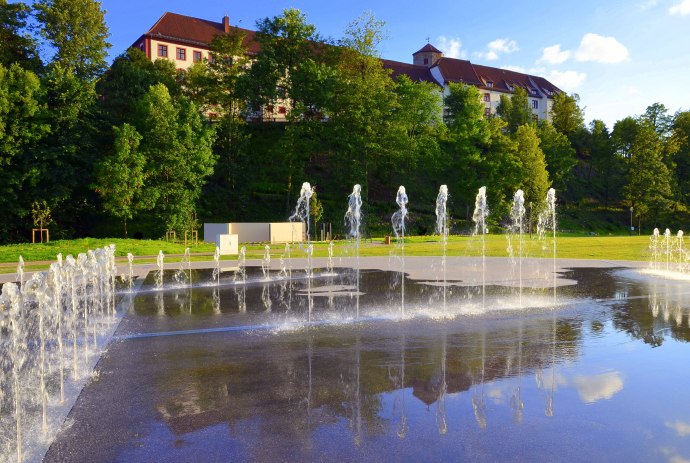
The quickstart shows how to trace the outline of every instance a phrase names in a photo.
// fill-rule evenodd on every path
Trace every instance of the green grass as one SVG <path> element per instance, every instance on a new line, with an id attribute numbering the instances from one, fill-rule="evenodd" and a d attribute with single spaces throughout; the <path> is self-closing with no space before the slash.
<path id="1" fill-rule="evenodd" d="M 116 256 L 123 257 L 130 252 L 136 256 L 149 256 L 149 259 L 137 259 L 136 263 L 153 263 L 160 249 L 166 254 L 184 254 L 185 244 L 154 240 L 114 239 L 90 239 L 92 238 L 39 244 L 21 244 L 0 246 L 0 273 L 13 273 L 20 254 L 25 261 L 25 270 L 39 270 L 48 267 L 44 262 L 55 260 L 58 253 L 76 255 L 82 252 L 111 244 L 116 244 Z M 572 258 L 614 260 L 647 260 L 649 240 L 647 236 L 582 236 L 566 234 L 557 238 L 557 257 L 562 258 Z M 413 236 L 405 238 L 405 254 L 411 256 L 438 256 L 443 252 L 438 236 Z M 482 243 L 480 237 L 450 236 L 447 245 L 447 256 L 481 256 Z M 551 257 L 553 251 L 551 239 L 539 240 L 535 237 L 525 236 L 523 240 L 523 255 L 530 257 Z M 385 245 L 383 237 L 361 241 L 360 256 L 388 256 L 396 250 L 395 239 L 391 245 Z M 504 235 L 486 235 L 485 247 L 487 256 L 507 257 L 508 238 Z M 213 244 L 200 243 L 190 246 L 193 261 L 208 261 L 215 248 Z M 354 251 L 352 243 L 347 241 L 335 241 L 334 256 L 352 255 Z M 262 259 L 266 245 L 246 245 L 246 255 L 248 259 Z M 314 242 L 314 257 L 328 257 L 328 242 Z M 284 245 L 273 245 L 270 250 L 272 258 L 277 259 L 284 254 Z M 292 244 L 292 257 L 304 257 L 304 246 Z M 166 261 L 171 262 L 180 261 L 179 257 L 169 256 Z M 223 260 L 235 261 L 236 256 L 224 256 Z M 518 253 L 518 243 L 513 241 L 514 254 Z"/>

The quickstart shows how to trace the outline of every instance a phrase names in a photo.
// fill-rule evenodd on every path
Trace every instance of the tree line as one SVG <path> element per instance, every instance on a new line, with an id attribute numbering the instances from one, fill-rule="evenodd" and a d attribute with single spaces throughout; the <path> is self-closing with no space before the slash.
<path id="1" fill-rule="evenodd" d="M 1 242 L 26 241 L 37 208 L 52 217 L 51 235 L 60 237 L 136 235 L 150 238 L 197 228 L 202 221 L 273 221 L 287 218 L 304 180 L 315 184 L 324 220 L 341 229 L 346 198 L 354 183 L 360 183 L 367 208 L 367 229 L 371 234 L 386 229 L 398 184 L 409 191 L 413 233 L 431 233 L 434 199 L 440 184 L 448 184 L 451 194 L 449 209 L 459 232 L 471 215 L 477 188 L 487 185 L 493 227 L 501 225 L 515 190 L 523 188 L 527 200 L 537 209 L 551 185 L 559 191 L 559 200 L 574 217 L 585 210 L 608 216 L 620 227 L 620 217 L 630 206 L 644 223 L 683 217 L 690 201 L 690 111 L 671 115 L 661 103 L 650 106 L 643 114 L 618 121 L 610 131 L 600 119 L 585 125 L 577 95 L 555 95 L 551 122 L 534 122 L 526 91 L 518 87 L 511 98 L 501 98 L 496 117 L 486 118 L 477 88 L 453 83 L 445 95 L 435 83 L 415 82 L 403 75 L 393 79 L 376 51 L 384 36 L 384 24 L 368 12 L 352 22 L 340 39 L 324 39 L 300 11 L 293 9 L 255 23 L 260 51 L 249 59 L 241 29 L 214 38 L 209 59 L 181 71 L 169 60 L 150 61 L 141 51 L 131 47 L 107 66 L 108 32 L 100 4 L 92 0 L 36 0 L 32 6 L 0 0 L 0 224 Z M 258 110 L 286 100 L 286 122 L 252 121 Z"/>

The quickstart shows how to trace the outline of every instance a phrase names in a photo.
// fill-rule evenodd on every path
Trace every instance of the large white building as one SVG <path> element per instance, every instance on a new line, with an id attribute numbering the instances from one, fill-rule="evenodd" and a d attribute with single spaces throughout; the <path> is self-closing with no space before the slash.
<path id="1" fill-rule="evenodd" d="M 495 114 L 501 95 L 511 96 L 518 87 L 524 88 L 527 92 L 535 121 L 549 119 L 554 95 L 563 92 L 545 78 L 504 69 L 474 64 L 467 60 L 444 57 L 442 52 L 429 43 L 413 54 L 413 64 L 382 59 L 385 68 L 391 69 L 393 78 L 401 74 L 407 75 L 414 81 L 424 81 L 436 84 L 447 94 L 448 84 L 452 82 L 468 84 L 478 88 L 485 107 L 485 115 L 490 116 Z M 255 38 L 255 31 L 230 26 L 229 16 L 223 17 L 221 23 L 167 12 L 132 45 L 143 51 L 150 60 L 165 59 L 173 61 L 178 69 L 186 69 L 196 62 L 209 59 L 210 43 L 215 36 L 229 33 L 233 29 L 245 34 L 244 42 L 248 55 L 253 56 L 259 52 L 259 45 Z M 287 103 L 278 102 L 263 109 L 263 119 L 283 120 L 288 110 Z"/>

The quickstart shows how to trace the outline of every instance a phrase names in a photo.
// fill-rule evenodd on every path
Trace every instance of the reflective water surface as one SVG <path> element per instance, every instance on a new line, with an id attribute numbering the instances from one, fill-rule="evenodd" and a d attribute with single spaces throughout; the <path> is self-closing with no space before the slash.
<path id="1" fill-rule="evenodd" d="M 426 282 L 405 281 L 404 317 L 396 272 L 368 271 L 360 275 L 360 294 L 354 291 L 352 274 L 343 268 L 309 281 L 295 272 L 293 280 L 261 281 L 260 269 L 250 269 L 246 284 L 238 284 L 226 273 L 220 285 L 140 292 L 121 324 L 115 340 L 98 365 L 99 377 L 85 388 L 68 419 L 68 425 L 51 447 L 45 461 L 507 461 L 690 461 L 690 284 L 642 278 L 630 269 L 574 269 L 562 275 L 579 283 L 559 288 L 555 301 L 552 288 L 528 290 L 517 307 L 516 288 L 489 287 L 484 302 L 477 287 L 451 286 L 446 309 L 441 308 L 442 288 Z M 201 271 L 193 281 L 207 281 L 211 278 Z"/>

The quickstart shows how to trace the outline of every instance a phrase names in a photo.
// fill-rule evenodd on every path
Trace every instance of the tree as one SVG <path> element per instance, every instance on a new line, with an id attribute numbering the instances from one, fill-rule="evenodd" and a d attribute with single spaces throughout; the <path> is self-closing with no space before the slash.
<path id="1" fill-rule="evenodd" d="M 614 148 L 613 141 L 604 122 L 600 120 L 593 120 L 590 125 L 590 141 L 591 163 L 596 173 L 595 190 L 603 197 L 604 203 L 604 207 L 608 208 L 611 197 L 618 198 L 621 192 L 623 175 L 623 160 L 616 152 Z"/>
<path id="2" fill-rule="evenodd" d="M 533 115 L 527 92 L 523 87 L 516 87 L 512 96 L 505 95 L 501 95 L 500 101 L 497 107 L 497 113 L 507 124 L 507 128 L 509 132 L 514 134 L 521 125 L 529 124 L 533 122 Z"/>
<path id="3" fill-rule="evenodd" d="M 151 86 L 162 82 L 168 89 L 171 96 L 175 97 L 181 94 L 181 86 L 177 79 L 177 71 L 174 64 L 170 60 L 160 59 L 152 63 L 141 50 L 132 47 L 116 58 L 108 71 L 97 81 L 96 92 L 104 97 L 99 100 L 99 106 L 111 126 L 120 126 L 131 119 L 135 104 L 146 94 Z"/>
<path id="4" fill-rule="evenodd" d="M 37 0 L 34 4 L 37 18 L 41 24 L 41 35 L 56 52 L 51 62 L 60 64 L 71 72 L 79 79 L 87 81 L 92 81 L 102 74 L 107 66 L 106 60 L 107 50 L 110 46 L 107 40 L 109 34 L 105 21 L 105 13 L 101 8 L 101 3 L 93 0 Z"/>
<path id="5" fill-rule="evenodd" d="M 145 175 L 146 179 L 143 189 L 142 196 L 161 223 L 161 232 L 173 229 L 180 231 L 186 229 L 193 214 L 206 178 L 212 174 L 215 158 L 211 149 L 214 136 L 212 128 L 204 124 L 195 105 L 183 96 L 177 102 L 173 101 L 165 85 L 159 83 L 151 87 L 137 105 L 135 111 L 135 120 L 137 131 L 142 137 L 138 152 L 146 159 Z"/>
<path id="6" fill-rule="evenodd" d="M 113 127 L 115 138 L 113 153 L 102 160 L 96 167 L 96 177 L 97 181 L 96 190 L 103 200 L 103 209 L 114 216 L 123 220 L 124 236 L 127 237 L 127 221 L 132 219 L 137 212 L 151 207 L 142 195 L 147 175 L 146 168 L 146 159 L 138 150 L 139 145 L 142 138 L 133 126 L 125 123 L 121 128 Z"/>
<path id="7" fill-rule="evenodd" d="M 659 135 L 664 136 L 669 136 L 673 123 L 673 117 L 668 114 L 668 109 L 662 104 L 657 102 L 646 108 L 645 112 L 641 117 L 643 120 L 647 121 L 652 125 Z"/>
<path id="8" fill-rule="evenodd" d="M 553 125 L 547 121 L 542 121 L 538 126 L 537 131 L 540 141 L 540 146 L 544 154 L 546 164 L 546 168 L 555 188 L 560 191 L 564 192 L 567 184 L 572 175 L 572 168 L 576 165 L 575 150 L 571 145 L 567 137 L 562 133 L 557 131 Z"/>
<path id="9" fill-rule="evenodd" d="M 671 206 L 672 191 L 671 184 L 671 175 L 662 158 L 663 144 L 654 126 L 648 122 L 644 122 L 639 125 L 638 130 L 631 148 L 630 168 L 628 174 L 628 182 L 624 189 L 624 195 L 629 205 L 634 207 L 637 215 L 643 217 L 650 214 L 655 224 L 661 211 Z"/>
<path id="10" fill-rule="evenodd" d="M 556 130 L 567 136 L 569 140 L 573 141 L 573 137 L 584 127 L 584 117 L 583 110 L 579 106 L 579 95 L 575 94 L 558 93 L 554 97 L 551 112 L 552 123 Z"/>
<path id="11" fill-rule="evenodd" d="M 2 43 L 2 47 L 0 47 L 0 65 L 4 66 L 8 68 L 14 63 L 18 64 L 25 69 L 37 72 L 41 69 L 41 64 L 37 49 L 37 45 L 33 37 L 25 32 L 30 9 L 27 5 L 21 2 L 8 4 L 6 0 L 0 0 L 0 43 Z"/>
<path id="12" fill-rule="evenodd" d="M 255 110 L 278 101 L 292 99 L 294 108 L 297 92 L 297 83 L 301 80 L 300 73 L 306 64 L 314 61 L 314 44 L 321 41 L 314 26 L 308 23 L 304 14 L 295 9 L 285 9 L 282 15 L 257 21 L 256 39 L 260 46 L 260 50 L 251 68 L 242 78 L 242 85 Z"/>
<path id="13" fill-rule="evenodd" d="M 636 138 L 640 129 L 640 123 L 634 118 L 629 116 L 616 122 L 613 129 L 612 136 L 613 145 L 618 154 L 624 159 L 628 161 L 632 158 L 632 148 Z"/>
<path id="14" fill-rule="evenodd" d="M 678 141 L 678 151 L 674 157 L 676 182 L 679 187 L 679 200 L 687 205 L 690 198 L 690 111 L 678 112 L 674 117 L 673 126 L 672 130 L 674 135 Z"/>
<path id="15" fill-rule="evenodd" d="M 49 132 L 50 127 L 45 123 L 45 111 L 44 96 L 38 76 L 15 63 L 8 68 L 0 64 L 0 239 L 7 240 L 12 233 L 18 233 L 22 228 L 21 219 L 29 214 L 32 201 L 41 196 L 31 188 L 26 188 L 27 182 L 37 171 L 34 167 L 36 146 Z"/>
<path id="16" fill-rule="evenodd" d="M 517 154 L 521 161 L 522 167 L 522 188 L 528 201 L 532 202 L 538 210 L 543 203 L 550 184 L 543 151 L 540 147 L 540 141 L 536 129 L 530 125 L 523 125 L 517 128 L 515 135 L 515 139 L 517 146 Z"/>

